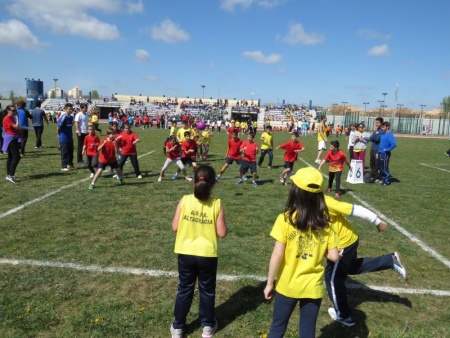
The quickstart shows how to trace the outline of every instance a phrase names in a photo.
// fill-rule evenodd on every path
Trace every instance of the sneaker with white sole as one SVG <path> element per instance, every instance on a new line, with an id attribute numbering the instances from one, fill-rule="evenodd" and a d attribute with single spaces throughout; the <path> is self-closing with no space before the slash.
<path id="1" fill-rule="evenodd" d="M 280 174 L 279 178 L 281 183 L 284 184 L 284 178 L 283 174 Z"/>
<path id="2" fill-rule="evenodd" d="M 248 179 L 246 175 L 245 174 L 242 178 L 243 181 L 246 181 Z"/>
<path id="3" fill-rule="evenodd" d="M 93 178 L 94 177 L 94 173 L 91 173 L 90 176 L 90 178 Z"/>
<path id="4" fill-rule="evenodd" d="M 90 184 L 88 188 L 89 190 L 93 190 L 95 187 L 95 185 L 94 184 Z"/>
<path id="5" fill-rule="evenodd" d="M 188 182 L 192 182 L 193 179 L 189 177 L 185 177 L 185 180 Z"/>
<path id="6" fill-rule="evenodd" d="M 244 180 L 240 179 L 235 183 L 237 184 L 241 184 L 244 182 L 242 181 Z"/>
<path id="7" fill-rule="evenodd" d="M 159 175 L 158 182 L 162 182 L 162 177 L 160 176 Z"/>
<path id="8" fill-rule="evenodd" d="M 216 181 L 219 181 L 221 178 L 221 176 L 219 175 L 216 176 Z"/>
<path id="9" fill-rule="evenodd" d="M 393 258 L 393 268 L 402 278 L 406 280 L 407 279 L 407 275 L 406 270 L 402 264 L 398 252 L 395 252 L 392 254 Z"/>
<path id="10" fill-rule="evenodd" d="M 113 175 L 114 180 L 115 179 L 119 179 L 119 177 L 116 173 L 115 175 Z"/>
<path id="11" fill-rule="evenodd" d="M 347 327 L 353 327 L 355 324 L 351 316 L 347 317 L 348 318 L 343 319 L 337 316 L 336 312 L 334 308 L 331 307 L 327 309 L 330 316 L 334 321 L 338 322 L 344 326 Z"/>
<path id="12" fill-rule="evenodd" d="M 8 180 L 10 182 L 16 184 L 14 183 L 18 183 L 18 181 L 14 176 L 8 175 L 6 176 L 6 180 Z"/>
<path id="13" fill-rule="evenodd" d="M 138 179 L 142 179 L 142 175 L 138 175 L 137 177 Z"/>
<path id="14" fill-rule="evenodd" d="M 315 162 L 315 163 L 320 164 L 321 164 L 321 160 L 320 159 L 316 159 Z"/>
<path id="15" fill-rule="evenodd" d="M 202 338 L 210 338 L 214 335 L 218 328 L 218 324 L 217 319 L 214 326 L 204 326 L 203 329 L 202 334 Z"/>
<path id="16" fill-rule="evenodd" d="M 255 181 L 253 181 L 252 184 L 254 186 L 258 186 L 257 182 Z"/>
<path id="17" fill-rule="evenodd" d="M 173 180 L 176 180 L 178 178 L 178 174 L 174 174 L 172 177 Z"/>
<path id="18" fill-rule="evenodd" d="M 184 334 L 183 329 L 175 329 L 172 324 L 170 328 L 171 337 L 174 338 L 182 338 Z"/>

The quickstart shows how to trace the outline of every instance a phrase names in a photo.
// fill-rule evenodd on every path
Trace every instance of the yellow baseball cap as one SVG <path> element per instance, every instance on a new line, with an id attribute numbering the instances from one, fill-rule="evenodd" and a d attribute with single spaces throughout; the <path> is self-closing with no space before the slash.
<path id="1" fill-rule="evenodd" d="M 311 167 L 306 167 L 308 168 L 303 168 L 298 170 L 295 175 L 290 177 L 296 186 L 306 191 L 314 193 L 318 193 L 322 191 L 321 187 L 323 182 L 323 178 L 322 174 L 318 170 Z M 317 187 L 309 187 L 310 183 L 319 186 Z"/>

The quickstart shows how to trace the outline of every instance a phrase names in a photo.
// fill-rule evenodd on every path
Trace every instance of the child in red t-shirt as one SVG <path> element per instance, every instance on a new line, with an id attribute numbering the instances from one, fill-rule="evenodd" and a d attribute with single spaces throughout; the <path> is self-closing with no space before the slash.
<path id="1" fill-rule="evenodd" d="M 221 169 L 219 173 L 216 177 L 216 180 L 220 180 L 224 172 L 225 172 L 229 165 L 231 165 L 234 161 L 239 165 L 243 164 L 242 163 L 242 156 L 240 150 L 240 146 L 241 148 L 242 141 L 238 136 L 238 132 L 239 131 L 236 130 L 232 131 L 232 136 L 228 141 L 228 147 L 227 152 L 225 158 L 226 163 L 225 164 Z"/>
<path id="2" fill-rule="evenodd" d="M 165 172 L 169 165 L 173 163 L 177 163 L 179 170 L 183 172 L 186 181 L 190 182 L 193 180 L 188 177 L 185 167 L 180 158 L 180 153 L 181 145 L 177 142 L 177 138 L 175 135 L 171 135 L 165 145 L 165 151 L 167 155 L 167 158 L 160 172 L 160 175 L 157 182 L 161 182 Z M 175 180 L 178 176 L 177 172 L 174 176 Z"/>
<path id="3" fill-rule="evenodd" d="M 97 149 L 99 153 L 99 162 L 97 171 L 93 178 L 92 182 L 89 187 L 89 189 L 95 189 L 95 183 L 106 167 L 108 165 L 115 170 L 119 179 L 119 185 L 123 185 L 122 174 L 119 165 L 116 158 L 117 148 L 117 141 L 120 140 L 120 136 L 116 139 L 114 139 L 114 132 L 112 129 L 108 129 L 106 138 L 100 142 L 100 144 Z"/>
<path id="4" fill-rule="evenodd" d="M 335 140 L 330 143 L 330 149 L 327 153 L 317 169 L 320 171 L 323 164 L 327 161 L 329 162 L 329 171 L 328 175 L 329 175 L 327 192 L 330 192 L 331 190 L 334 179 L 336 177 L 335 197 L 338 198 L 340 197 L 340 181 L 343 169 L 343 165 L 345 162 L 351 171 L 351 167 L 345 155 L 339 148 L 339 141 Z"/>
<path id="5" fill-rule="evenodd" d="M 294 164 L 298 157 L 298 152 L 306 151 L 302 144 L 302 143 L 298 141 L 298 133 L 294 131 L 291 135 L 291 140 L 281 145 L 276 148 L 277 150 L 281 149 L 285 149 L 284 159 L 285 163 L 284 167 L 284 171 L 280 175 L 280 181 L 284 186 L 286 183 L 286 179 L 288 174 L 292 172 Z"/>
<path id="6" fill-rule="evenodd" d="M 139 167 L 139 163 L 138 161 L 136 144 L 140 141 L 139 137 L 135 133 L 131 131 L 130 125 L 127 123 L 123 125 L 124 130 L 122 134 L 121 132 L 121 137 L 118 143 L 121 153 L 119 163 L 120 169 L 123 173 L 123 168 L 126 161 L 129 157 L 135 173 L 135 174 L 138 179 L 141 179 L 142 177 Z"/>
<path id="7" fill-rule="evenodd" d="M 241 166 L 240 171 L 240 177 L 236 184 L 241 184 L 246 178 L 245 174 L 249 168 L 253 176 L 252 186 L 257 186 L 256 179 L 257 175 L 256 156 L 258 152 L 258 146 L 256 142 L 254 142 L 254 134 L 251 133 L 247 135 L 247 141 L 243 142 L 240 147 L 240 151 L 244 156 Z"/>
<path id="8" fill-rule="evenodd" d="M 182 144 L 181 147 L 182 151 L 181 160 L 184 166 L 188 165 L 192 165 L 194 172 L 197 166 L 196 159 L 196 154 L 197 144 L 194 139 L 191 139 L 191 133 L 189 132 L 185 132 L 184 135 L 185 139 Z"/>
<path id="9" fill-rule="evenodd" d="M 88 126 L 88 135 L 85 137 L 82 151 L 82 155 L 87 154 L 87 166 L 91 173 L 90 178 L 94 178 L 95 172 L 94 167 L 97 167 L 98 163 L 98 151 L 97 149 L 100 143 L 99 137 L 95 134 L 95 130 L 93 126 Z"/>

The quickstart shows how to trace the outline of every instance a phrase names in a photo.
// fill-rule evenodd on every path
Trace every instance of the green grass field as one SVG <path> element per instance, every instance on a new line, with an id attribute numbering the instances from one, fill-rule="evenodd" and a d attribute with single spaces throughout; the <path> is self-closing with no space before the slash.
<path id="1" fill-rule="evenodd" d="M 54 125 L 45 127 L 43 149 L 34 150 L 34 133 L 30 132 L 26 156 L 21 160 L 16 174 L 22 181 L 14 186 L 3 178 L 0 182 L 0 337 L 168 337 L 177 285 L 176 256 L 173 252 L 175 235 L 171 230 L 171 221 L 178 201 L 185 194 L 192 193 L 192 185 L 182 180 L 172 181 L 174 166 L 170 166 L 162 183 L 156 182 L 165 157 L 161 148 L 168 134 L 168 130 L 135 130 L 141 139 L 138 148 L 143 179 L 135 178 L 130 164 L 125 164 L 125 186 L 118 186 L 117 181 L 107 175 L 99 179 L 95 190 L 88 190 L 89 174 L 87 168 L 62 173 Z M 397 138 L 398 143 L 391 160 L 393 183 L 388 187 L 371 184 L 353 185 L 343 182 L 344 193 L 341 199 L 353 203 L 366 203 L 386 217 L 390 226 L 386 232 L 378 234 L 373 225 L 356 219 L 352 220 L 360 236 L 359 256 L 375 256 L 399 250 L 408 272 L 408 280 L 404 281 L 393 270 L 352 277 L 349 282 L 355 286 L 392 287 L 393 290 L 349 289 L 349 298 L 357 325 L 348 330 L 331 321 L 326 310 L 330 305 L 329 299 L 324 296 L 317 326 L 317 337 L 450 337 L 449 268 L 443 261 L 450 260 L 450 249 L 448 245 L 450 161 L 443 153 L 449 148 L 449 140 L 433 139 Z M 214 195 L 223 200 L 229 233 L 219 244 L 219 274 L 237 277 L 217 281 L 216 314 L 219 321 L 218 337 L 262 337 L 268 333 L 272 314 L 272 303 L 264 300 L 262 292 L 273 242 L 269 235 L 274 220 L 284 207 L 289 187 L 280 185 L 278 178 L 283 162 L 283 151 L 275 151 L 274 170 L 267 170 L 267 160 L 258 172 L 260 186 L 252 187 L 249 181 L 237 186 L 238 168 L 232 164 L 214 190 Z M 210 160 L 206 161 L 218 171 L 222 167 L 228 136 L 216 133 L 213 138 Z M 294 169 L 314 163 L 317 144 L 315 136 L 301 139 L 306 149 Z M 192 338 L 202 336 L 198 320 L 198 296 L 197 292 L 188 321 L 187 335 Z M 297 337 L 298 312 L 294 312 L 286 337 Z M 275 146 L 290 139 L 288 133 L 275 132 Z M 416 242 L 396 229 L 393 222 L 420 240 Z M 421 289 L 446 291 L 444 296 L 416 291 Z M 1 155 L 0 168 L 5 177 L 6 155 Z M 436 258 L 426 251 L 428 247 L 441 255 L 442 259 Z M 345 138 L 341 137 L 341 148 L 345 151 L 347 144 Z"/>

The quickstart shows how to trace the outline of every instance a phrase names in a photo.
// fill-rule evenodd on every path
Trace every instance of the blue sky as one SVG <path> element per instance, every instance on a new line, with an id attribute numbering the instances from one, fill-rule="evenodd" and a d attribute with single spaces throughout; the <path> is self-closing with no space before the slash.
<path id="1" fill-rule="evenodd" d="M 94 89 L 106 97 L 114 93 L 201 98 L 204 90 L 205 97 L 261 99 L 262 103 L 276 102 L 301 103 L 312 100 L 314 104 L 328 106 L 334 103 L 364 107 L 363 102 L 370 102 L 368 108 L 376 108 L 386 91 L 386 105 L 393 108 L 396 83 L 399 87 L 397 104 L 419 110 L 421 104 L 427 105 L 426 110 L 438 108 L 443 97 L 450 96 L 450 48 L 448 44 L 450 0 L 399 0 L 395 1 L 333 0 L 197 0 L 190 1 L 94 0 L 0 0 L 0 94 L 7 97 L 10 90 L 24 95 L 26 77 L 44 80 L 45 92 L 54 86 L 53 78 L 58 78 L 58 86 L 67 91 L 77 85 L 86 93 Z"/>

